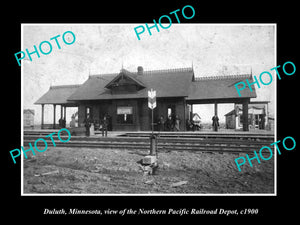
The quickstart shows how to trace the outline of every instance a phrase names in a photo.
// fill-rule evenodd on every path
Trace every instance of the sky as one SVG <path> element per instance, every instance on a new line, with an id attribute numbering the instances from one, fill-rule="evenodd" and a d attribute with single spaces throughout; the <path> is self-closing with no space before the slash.
<path id="1" fill-rule="evenodd" d="M 194 67 L 195 77 L 246 74 L 252 73 L 258 77 L 262 71 L 270 71 L 276 78 L 275 72 L 269 70 L 275 66 L 276 50 L 275 36 L 276 36 L 275 24 L 177 24 L 173 23 L 170 28 L 158 32 L 153 28 L 151 37 L 147 31 L 140 35 L 141 40 L 138 39 L 134 31 L 135 27 L 142 24 L 22 24 L 22 52 L 26 49 L 30 52 L 34 51 L 34 45 L 38 47 L 41 42 L 48 41 L 52 44 L 52 52 L 47 55 L 40 54 L 40 59 L 33 53 L 31 62 L 27 57 L 22 62 L 23 109 L 35 109 L 35 124 L 41 124 L 41 106 L 33 103 L 49 90 L 50 85 L 83 84 L 89 75 L 111 73 L 118 73 L 122 67 L 130 71 L 136 71 L 138 66 L 142 66 L 145 70 L 167 69 L 187 67 Z M 257 97 L 251 101 L 270 101 L 270 115 L 274 117 L 275 103 L 275 78 L 269 86 L 261 85 L 261 89 L 256 88 Z M 193 110 L 201 116 L 203 122 L 209 122 L 214 112 L 214 105 L 195 105 Z M 218 104 L 218 112 L 221 123 L 225 121 L 224 115 L 233 109 L 233 104 Z M 75 35 L 76 39 L 74 43 L 70 45 L 63 44 L 62 35 L 67 31 L 72 31 Z M 53 105 L 45 105 L 45 123 L 53 123 Z M 67 124 L 77 108 L 67 108 Z M 61 35 L 57 39 L 62 49 L 58 49 L 55 40 L 49 40 L 57 35 Z M 57 120 L 60 114 L 60 108 L 56 106 Z M 72 40 L 70 35 L 66 35 L 66 40 Z M 44 51 L 47 52 L 47 45 L 44 43 Z"/>

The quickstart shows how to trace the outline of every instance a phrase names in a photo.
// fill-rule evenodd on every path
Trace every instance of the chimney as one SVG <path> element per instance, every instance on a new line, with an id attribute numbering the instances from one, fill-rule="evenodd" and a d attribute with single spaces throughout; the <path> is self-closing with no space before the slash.
<path id="1" fill-rule="evenodd" d="M 142 66 L 138 66 L 137 69 L 137 73 L 138 75 L 142 75 L 143 73 L 143 67 Z"/>

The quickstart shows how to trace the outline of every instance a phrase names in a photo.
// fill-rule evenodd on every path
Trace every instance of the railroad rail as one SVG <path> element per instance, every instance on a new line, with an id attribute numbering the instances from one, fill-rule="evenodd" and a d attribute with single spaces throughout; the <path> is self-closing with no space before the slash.
<path id="1" fill-rule="evenodd" d="M 267 133 L 245 132 L 192 132 L 159 132 L 155 131 L 154 134 L 155 134 L 162 138 L 189 138 L 210 139 L 208 138 L 215 139 L 221 139 L 219 138 L 228 139 L 241 139 L 266 140 L 270 140 L 270 141 L 274 140 L 274 134 L 272 133 Z M 122 137 L 146 137 L 148 138 L 150 136 L 151 132 L 142 131 L 140 132 L 126 132 L 120 133 L 115 136 Z M 60 130 L 25 130 L 23 135 L 47 135 L 53 132 L 56 132 Z M 100 134 L 101 132 L 96 130 L 96 134 Z"/>
<path id="2" fill-rule="evenodd" d="M 209 139 L 207 138 L 217 139 L 221 138 L 226 139 L 249 139 L 258 140 L 256 139 L 263 140 L 274 140 L 274 134 L 268 133 L 259 133 L 239 132 L 229 132 L 231 133 L 217 132 L 154 132 L 154 134 L 156 134 L 160 136 L 160 137 L 185 138 L 196 138 Z M 119 136 L 132 137 L 148 137 L 152 133 L 150 132 L 128 132 Z"/>
<path id="3" fill-rule="evenodd" d="M 191 151 L 214 152 L 225 153 L 223 152 L 234 153 L 253 153 L 253 151 L 258 150 L 263 146 L 270 146 L 270 143 L 274 142 L 274 136 L 270 135 L 264 137 L 257 135 L 248 136 L 246 135 L 231 135 L 234 138 L 230 138 L 230 135 L 214 135 L 213 137 L 207 137 L 211 134 L 204 134 L 207 136 L 199 136 L 198 138 L 181 135 L 180 138 L 166 134 L 164 135 L 160 135 L 158 139 L 158 151 Z M 70 147 L 91 148 L 114 149 L 144 150 L 149 151 L 150 147 L 149 132 L 147 136 L 144 132 L 143 135 L 137 136 L 106 137 L 96 136 L 92 137 L 76 136 L 72 136 L 68 142 L 64 143 L 58 140 L 57 136 L 53 136 L 56 146 L 61 147 Z M 25 132 L 23 145 L 26 149 L 29 143 L 34 143 L 36 139 L 45 137 L 47 135 L 52 132 L 44 133 Z M 52 146 L 53 144 L 50 138 L 43 138 L 48 142 L 48 146 Z M 37 142 L 38 146 L 44 146 L 44 142 Z M 67 137 L 62 136 L 62 139 L 67 139 Z"/>

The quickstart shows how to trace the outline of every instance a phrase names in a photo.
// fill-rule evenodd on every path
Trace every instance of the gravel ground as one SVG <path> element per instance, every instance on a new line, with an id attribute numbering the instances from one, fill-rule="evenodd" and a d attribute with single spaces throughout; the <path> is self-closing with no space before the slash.
<path id="1" fill-rule="evenodd" d="M 253 168 L 246 164 L 242 166 L 242 171 L 240 173 L 235 164 L 234 160 L 240 154 L 179 151 L 159 152 L 158 157 L 159 167 L 155 175 L 144 175 L 137 162 L 147 155 L 147 151 L 143 150 L 119 150 L 87 148 L 50 147 L 43 153 L 36 153 L 36 155 L 24 160 L 24 178 L 23 182 L 24 188 L 24 194 L 40 193 L 47 194 L 51 193 L 64 194 L 70 193 L 77 194 L 145 194 L 149 193 L 157 194 L 161 193 L 178 194 L 219 194 L 234 193 L 266 193 L 270 194 L 274 193 L 274 164 L 273 159 L 266 161 L 261 160 L 261 165 L 253 160 Z"/>

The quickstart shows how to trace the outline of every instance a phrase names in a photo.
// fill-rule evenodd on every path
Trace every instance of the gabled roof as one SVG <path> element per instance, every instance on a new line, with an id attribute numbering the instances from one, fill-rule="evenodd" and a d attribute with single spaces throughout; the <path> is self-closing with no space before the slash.
<path id="1" fill-rule="evenodd" d="M 59 86 L 50 86 L 49 90 L 43 96 L 37 100 L 34 104 L 60 104 L 71 105 L 75 103 L 76 102 L 69 101 L 67 100 L 69 96 L 75 92 L 81 85 L 61 85 Z"/>
<path id="2" fill-rule="evenodd" d="M 145 88 L 146 87 L 137 77 L 137 76 L 130 72 L 124 69 L 122 69 L 120 73 L 110 82 L 104 87 L 109 89 L 113 88 L 116 85 L 118 85 L 120 80 L 123 80 L 124 78 L 129 80 L 141 88 Z"/>
<path id="3" fill-rule="evenodd" d="M 139 84 L 145 86 L 145 88 L 133 93 L 112 94 L 110 89 L 105 88 L 108 84 L 112 82 L 121 73 L 113 74 L 93 75 L 70 96 L 67 100 L 94 100 L 117 99 L 140 98 L 147 98 L 148 96 L 147 91 L 153 88 L 156 92 L 158 97 L 187 97 L 189 94 L 189 87 L 191 83 L 194 76 L 193 68 L 182 68 L 180 69 L 161 70 L 147 71 L 143 71 L 143 75 L 140 75 L 136 72 L 130 72 L 130 74 L 125 74 L 127 75 L 136 82 L 139 82 Z"/>
<path id="4" fill-rule="evenodd" d="M 234 85 L 239 82 L 245 82 L 246 84 L 246 79 L 249 79 L 249 82 L 253 82 L 252 76 L 249 74 L 244 75 L 235 75 L 223 76 L 201 77 L 196 77 L 194 82 L 190 86 L 189 95 L 186 100 L 212 100 L 217 99 L 248 98 L 252 98 L 256 97 L 256 94 L 254 86 L 252 86 L 253 91 L 251 92 L 249 88 L 247 87 L 241 91 L 241 97 L 239 96 L 237 91 Z"/>
<path id="5" fill-rule="evenodd" d="M 193 113 L 193 114 L 192 118 L 195 119 L 193 118 L 198 117 L 200 121 L 201 119 L 201 118 L 198 113 Z"/>
<path id="6" fill-rule="evenodd" d="M 236 110 L 234 109 L 232 110 L 223 116 L 228 116 L 235 115 L 236 114 Z"/>
<path id="7" fill-rule="evenodd" d="M 24 109 L 23 112 L 25 114 L 30 114 L 35 115 L 35 113 L 33 109 Z"/>

